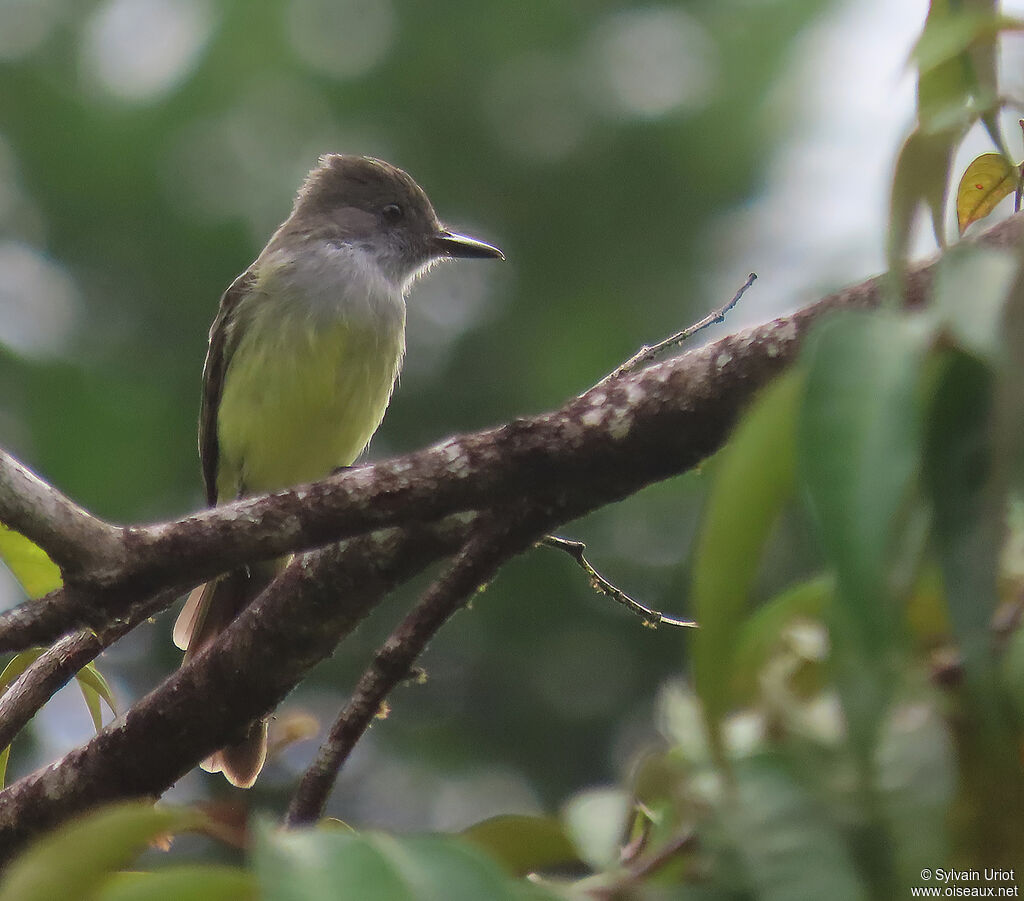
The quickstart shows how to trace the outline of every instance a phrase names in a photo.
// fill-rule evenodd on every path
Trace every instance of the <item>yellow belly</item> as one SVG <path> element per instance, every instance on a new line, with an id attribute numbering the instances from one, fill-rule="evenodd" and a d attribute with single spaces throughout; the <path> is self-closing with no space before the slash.
<path id="1" fill-rule="evenodd" d="M 336 321 L 315 326 L 307 318 L 289 317 L 283 323 L 276 317 L 255 316 L 249 323 L 228 365 L 218 415 L 219 463 L 217 483 L 219 500 L 228 500 L 240 495 L 270 491 L 322 478 L 336 468 L 352 464 L 366 446 L 383 418 L 401 363 L 404 346 L 404 322 L 373 326 Z"/>

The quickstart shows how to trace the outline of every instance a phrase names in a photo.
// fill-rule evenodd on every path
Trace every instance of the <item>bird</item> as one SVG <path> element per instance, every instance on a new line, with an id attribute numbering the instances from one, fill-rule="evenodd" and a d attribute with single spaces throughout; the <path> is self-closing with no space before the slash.
<path id="1" fill-rule="evenodd" d="M 210 332 L 203 374 L 199 428 L 199 451 L 207 504 L 211 506 L 320 479 L 357 461 L 382 421 L 400 371 L 405 350 L 406 297 L 415 280 L 441 260 L 457 258 L 505 259 L 497 247 L 448 229 L 440 221 L 424 190 L 403 170 L 373 157 L 333 153 L 322 156 L 299 188 L 291 212 L 253 262 L 224 292 Z M 209 645 L 278 573 L 286 559 L 233 570 L 193 590 L 174 625 L 174 641 L 184 652 L 183 666 Z M 267 719 L 251 723 L 240 740 L 215 752 L 200 765 L 240 788 L 253 786 L 267 755 Z"/>

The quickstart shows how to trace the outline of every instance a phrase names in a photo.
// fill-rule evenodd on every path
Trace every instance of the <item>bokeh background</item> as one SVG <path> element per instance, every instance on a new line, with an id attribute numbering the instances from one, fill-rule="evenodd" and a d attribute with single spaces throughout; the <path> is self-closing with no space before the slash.
<path id="1" fill-rule="evenodd" d="M 86 507 L 118 522 L 151 521 L 187 513 L 203 503 L 194 435 L 206 334 L 223 288 L 248 264 L 287 211 L 300 179 L 325 150 L 383 156 L 414 174 L 449 224 L 502 246 L 508 263 L 465 262 L 436 269 L 410 296 L 407 368 L 369 457 L 379 458 L 556 405 L 593 383 L 641 344 L 672 333 L 727 300 L 751 270 L 761 277 L 724 328 L 758 322 L 881 269 L 888 173 L 914 108 L 906 58 L 926 15 L 926 0 L 700 0 L 643 4 L 530 0 L 513 4 L 395 0 L 0 0 L 0 443 Z M 660 687 L 686 665 L 686 633 L 650 630 L 590 589 L 568 559 L 540 549 L 516 561 L 434 641 L 424 661 L 429 679 L 395 693 L 390 717 L 372 728 L 343 775 L 329 812 L 359 825 L 452 829 L 499 812 L 552 810 L 572 791 L 615 777 L 655 735 L 651 712 Z M 574 524 L 565 532 L 585 539 L 599 568 L 648 604 L 686 616 L 689 553 L 703 493 L 702 474 L 693 472 Z M 389 601 L 284 706 L 330 721 L 379 640 L 416 596 L 412 585 Z M 125 707 L 178 664 L 167 613 L 108 651 L 98 662 Z M 15 745 L 10 775 L 24 773 L 88 738 L 91 724 L 72 688 L 58 695 Z M 316 746 L 306 741 L 275 760 L 248 799 L 257 807 L 277 808 Z M 763 577 L 766 593 L 814 559 L 796 522 L 778 539 Z M 225 793 L 223 781 L 195 772 L 171 792 L 183 801 Z M 1003 59 L 1009 90 L 1019 89 L 1021 53 L 1011 46 Z M 0 577 L 1 604 L 19 601 L 18 586 Z M 965 157 L 987 149 L 981 136 L 966 142 Z"/>

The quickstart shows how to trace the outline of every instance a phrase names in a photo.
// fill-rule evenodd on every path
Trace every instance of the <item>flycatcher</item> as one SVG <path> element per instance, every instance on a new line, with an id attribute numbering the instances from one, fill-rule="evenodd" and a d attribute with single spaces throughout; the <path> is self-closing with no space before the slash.
<path id="1" fill-rule="evenodd" d="M 385 162 L 366 157 L 332 154 L 323 156 L 301 186 L 291 212 L 250 267 L 225 291 L 210 333 L 204 373 L 199 429 L 199 447 L 207 500 L 210 505 L 319 479 L 357 460 L 381 422 L 402 363 L 405 346 L 406 296 L 413 281 L 439 260 L 458 257 L 504 259 L 498 248 L 448 230 L 439 220 L 426 194 L 407 173 Z M 174 639 L 188 661 L 213 640 L 277 573 L 281 563 L 257 565 L 225 575 L 194 590 L 175 624 Z M 241 742 L 214 753 L 202 766 L 240 787 L 252 786 L 265 761 L 267 746 L 266 720 L 253 724 Z"/>

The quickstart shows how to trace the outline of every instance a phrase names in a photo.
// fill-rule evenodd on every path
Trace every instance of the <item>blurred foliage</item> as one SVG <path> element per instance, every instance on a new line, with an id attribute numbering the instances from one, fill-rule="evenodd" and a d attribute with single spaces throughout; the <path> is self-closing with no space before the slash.
<path id="1" fill-rule="evenodd" d="M 146 802 L 133 802 L 109 807 L 67 824 L 38 842 L 6 869 L 0 891 L 0 901 L 46 901 L 57 898 L 94 898 L 102 886 L 109 882 L 112 872 L 129 864 L 147 844 L 171 833 L 197 828 L 204 820 L 202 815 L 186 808 L 154 807 Z"/>
<path id="2" fill-rule="evenodd" d="M 917 72 L 917 122 L 900 151 L 892 184 L 888 244 L 888 264 L 895 277 L 902 271 L 918 210 L 927 208 L 938 245 L 946 247 L 946 203 L 949 186 L 949 173 L 954 153 L 972 125 L 981 122 L 1009 165 L 1014 165 L 1000 128 L 998 114 L 1008 101 L 999 95 L 996 45 L 1000 32 L 1021 30 L 1024 21 L 1001 15 L 998 0 L 930 0 L 928 14 L 920 37 L 911 56 Z"/>

